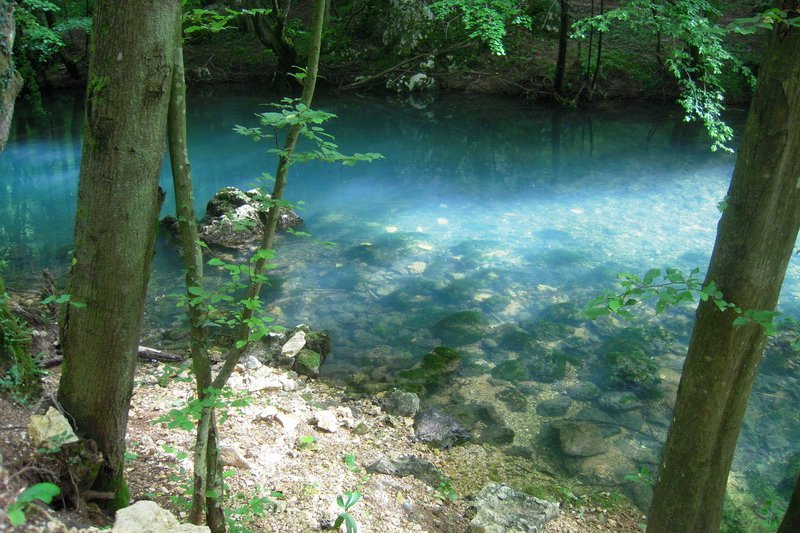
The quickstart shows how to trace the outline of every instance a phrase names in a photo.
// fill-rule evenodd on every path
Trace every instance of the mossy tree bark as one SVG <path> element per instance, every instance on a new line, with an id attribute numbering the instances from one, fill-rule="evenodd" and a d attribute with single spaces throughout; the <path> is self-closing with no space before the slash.
<path id="1" fill-rule="evenodd" d="M 728 194 L 728 205 L 721 218 L 706 281 L 714 280 L 726 299 L 746 310 L 774 310 L 800 226 L 800 158 L 796 157 L 800 150 L 800 28 L 782 26 L 773 30 L 763 56 L 756 89 Z M 666 443 L 647 527 L 649 533 L 702 531 L 719 531 L 726 483 L 745 408 L 765 342 L 764 329 L 755 323 L 734 327 L 735 314 L 730 311 L 721 313 L 710 299 L 699 306 L 678 392 L 673 421 Z M 782 8 L 797 12 L 799 1 L 783 2 Z"/>
<path id="2" fill-rule="evenodd" d="M 128 496 L 123 474 L 124 443 L 146 291 L 154 248 L 158 214 L 162 198 L 157 185 L 165 148 L 167 116 L 179 5 L 178 0 L 141 0 L 134 2 L 98 0 L 95 7 L 75 232 L 73 259 L 68 292 L 86 307 L 70 307 L 66 313 L 63 338 L 64 362 L 58 397 L 80 434 L 96 441 L 106 460 L 94 488 L 118 495 L 109 505 L 115 509 L 127 504 Z"/>
<path id="3" fill-rule="evenodd" d="M 7 0 L 0 0 L 0 153 L 4 149 L 8 136 L 16 98 L 22 87 L 22 78 L 14 67 L 12 54 L 15 32 L 15 26 L 13 13 L 14 3 Z"/>

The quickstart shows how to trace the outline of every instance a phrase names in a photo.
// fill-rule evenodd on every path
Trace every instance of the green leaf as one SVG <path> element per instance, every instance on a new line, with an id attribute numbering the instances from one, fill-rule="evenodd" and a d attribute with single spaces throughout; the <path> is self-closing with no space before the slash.
<path id="1" fill-rule="evenodd" d="M 647 271 L 642 281 L 643 285 L 650 285 L 660 274 L 660 269 L 655 269 L 655 268 Z"/>
<path id="2" fill-rule="evenodd" d="M 26 523 L 26 517 L 24 512 L 21 508 L 12 506 L 15 504 L 12 504 L 7 511 L 10 524 L 15 527 L 21 526 Z"/>
<path id="3" fill-rule="evenodd" d="M 50 483 L 38 483 L 28 488 L 17 497 L 17 503 L 29 503 L 38 500 L 48 504 L 51 503 L 53 498 L 61 493 L 60 489 L 57 485 Z"/>

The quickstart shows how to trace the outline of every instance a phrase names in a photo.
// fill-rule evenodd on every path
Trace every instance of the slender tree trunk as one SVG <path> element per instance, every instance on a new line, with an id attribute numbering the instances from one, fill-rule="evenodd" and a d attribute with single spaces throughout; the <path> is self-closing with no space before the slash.
<path id="1" fill-rule="evenodd" d="M 556 95 L 560 96 L 564 96 L 564 82 L 569 29 L 570 24 L 569 5 L 569 0 L 560 0 L 560 7 L 561 9 L 560 18 L 558 52 L 553 87 Z"/>
<path id="2" fill-rule="evenodd" d="M 589 89 L 592 94 L 596 86 L 597 80 L 599 75 L 602 55 L 603 37 L 603 32 L 599 32 L 597 42 L 596 61 L 595 59 L 594 71 L 592 75 Z M 600 0 L 599 11 L 600 15 L 604 14 L 604 0 Z"/>
<path id="3" fill-rule="evenodd" d="M 22 87 L 22 78 L 14 67 L 12 54 L 15 32 L 15 26 L 13 13 L 15 4 L 7 0 L 0 0 L 0 154 L 3 150 L 8 137 L 13 113 L 15 100 Z"/>
<path id="4" fill-rule="evenodd" d="M 776 533 L 797 533 L 800 529 L 800 474 L 798 477 L 789 505 L 780 525 Z"/>
<path id="5" fill-rule="evenodd" d="M 800 192 L 797 182 L 800 171 L 800 57 L 800 29 L 782 26 L 772 32 L 762 60 L 756 89 L 728 194 L 728 206 L 721 218 L 706 281 L 714 280 L 726 299 L 746 310 L 774 310 L 800 226 Z M 674 416 L 665 447 L 648 523 L 648 532 L 713 532 L 719 529 L 726 483 L 745 408 L 765 341 L 764 329 L 754 323 L 735 328 L 733 311 L 721 313 L 711 300 L 700 303 L 679 387 Z M 797 10 L 798 0 L 784 3 L 784 7 Z"/>
<path id="6" fill-rule="evenodd" d="M 115 493 L 117 497 L 109 503 L 113 509 L 126 505 L 129 499 L 123 475 L 124 443 L 146 291 L 154 248 L 158 213 L 163 198 L 157 186 L 165 147 L 166 125 L 179 5 L 177 0 L 139 0 L 132 2 L 97 0 L 95 12 L 75 232 L 75 242 L 68 290 L 74 299 L 86 305 L 81 308 L 70 307 L 64 320 L 64 367 L 57 397 L 71 415 L 80 434 L 96 441 L 106 460 L 94 488 Z"/>

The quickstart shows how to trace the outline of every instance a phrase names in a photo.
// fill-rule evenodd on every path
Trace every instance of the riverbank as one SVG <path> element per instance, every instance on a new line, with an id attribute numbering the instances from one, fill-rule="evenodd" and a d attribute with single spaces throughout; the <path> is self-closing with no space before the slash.
<path id="1" fill-rule="evenodd" d="M 240 368 L 232 380 L 232 395 L 248 405 L 228 409 L 228 417 L 220 429 L 228 467 L 235 473 L 228 480 L 229 508 L 239 508 L 238 523 L 253 531 L 296 533 L 319 531 L 340 513 L 335 499 L 344 492 L 359 491 L 364 496 L 351 512 L 363 532 L 424 532 L 461 533 L 469 530 L 479 490 L 468 488 L 476 481 L 459 476 L 466 464 L 490 452 L 473 443 L 447 450 L 436 450 L 415 440 L 411 418 L 389 415 L 382 408 L 381 398 L 360 396 L 280 370 Z M 138 370 L 130 414 L 126 470 L 133 500 L 150 499 L 185 519 L 186 488 L 192 463 L 184 454 L 191 451 L 192 434 L 157 421 L 192 397 L 192 383 L 172 365 L 141 363 Z M 581 495 L 579 486 L 566 485 L 542 472 L 531 471 L 528 487 L 514 487 L 561 503 L 561 515 L 547 526 L 546 532 L 635 532 L 643 517 L 627 499 L 614 493 L 589 490 Z M 36 470 L 37 458 L 25 431 L 30 415 L 40 411 L 44 402 L 53 397 L 59 373 L 57 369 L 45 377 L 45 401 L 25 408 L 0 399 L 0 417 L 3 421 L 0 448 L 9 476 L 0 488 L 6 498 L 20 489 Z M 458 495 L 431 486 L 413 476 L 401 477 L 371 472 L 369 466 L 386 457 L 395 458 L 412 455 L 421 463 L 429 462 L 446 475 Z M 13 531 L 97 531 L 87 527 L 108 525 L 107 519 L 95 512 L 80 517 L 68 509 L 59 512 L 29 511 L 30 523 Z M 317 421 L 323 411 L 335 413 L 336 425 L 323 430 Z M 277 385 L 251 392 L 256 375 Z M 254 515 L 260 504 L 266 509 L 263 517 Z"/>

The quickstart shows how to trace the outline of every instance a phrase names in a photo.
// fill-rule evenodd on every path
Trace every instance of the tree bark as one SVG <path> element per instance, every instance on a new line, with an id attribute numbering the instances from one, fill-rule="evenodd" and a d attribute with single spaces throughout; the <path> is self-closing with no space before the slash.
<path id="1" fill-rule="evenodd" d="M 795 533 L 800 531 L 800 474 L 798 478 L 788 507 L 780 525 L 776 533 Z"/>
<path id="2" fill-rule="evenodd" d="M 741 147 L 728 193 L 728 206 L 721 218 L 706 281 L 714 280 L 726 299 L 745 310 L 774 310 L 800 226 L 800 191 L 797 182 L 800 171 L 800 47 L 800 29 L 783 26 L 773 30 L 762 60 L 756 90 L 748 117 Z M 648 523 L 648 533 L 718 531 L 727 479 L 746 404 L 765 342 L 764 328 L 752 323 L 736 328 L 733 323 L 737 316 L 731 310 L 721 313 L 710 299 L 698 306 L 695 324 L 679 387 L 674 416 L 665 447 Z M 799 2 L 795 0 L 783 6 L 796 10 Z"/>
<path id="3" fill-rule="evenodd" d="M 560 0 L 560 6 L 561 10 L 560 19 L 558 52 L 553 87 L 554 91 L 557 96 L 564 96 L 564 82 L 569 29 L 570 22 L 569 9 L 569 0 Z"/>
<path id="4" fill-rule="evenodd" d="M 8 138 L 15 100 L 22 87 L 22 78 L 14 67 L 12 54 L 15 32 L 14 15 L 13 17 L 14 3 L 7 0 L 0 0 L 0 154 L 3 150 Z"/>
<path id="5" fill-rule="evenodd" d="M 123 474 L 124 443 L 146 291 L 154 248 L 158 214 L 163 196 L 159 194 L 158 182 L 165 146 L 167 115 L 179 5 L 178 0 L 141 0 L 134 2 L 98 0 L 95 11 L 89 73 L 73 258 L 68 290 L 74 300 L 86 305 L 81 308 L 70 307 L 65 317 L 63 347 L 65 360 L 57 398 L 73 418 L 78 433 L 96 441 L 106 460 L 93 489 L 114 492 L 117 497 L 108 503 L 113 509 L 126 505 L 129 498 Z"/>

